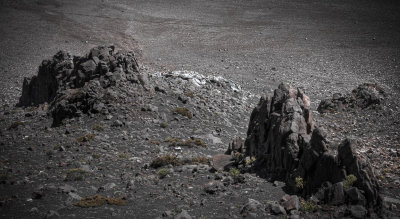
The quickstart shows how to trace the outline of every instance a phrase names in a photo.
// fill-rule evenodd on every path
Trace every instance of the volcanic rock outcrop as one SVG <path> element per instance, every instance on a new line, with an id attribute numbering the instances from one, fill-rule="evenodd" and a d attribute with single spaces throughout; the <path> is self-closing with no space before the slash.
<path id="1" fill-rule="evenodd" d="M 336 153 L 331 149 L 324 129 L 315 127 L 310 110 L 310 100 L 301 89 L 294 89 L 288 85 L 282 84 L 275 91 L 273 97 L 262 97 L 258 105 L 252 112 L 245 145 L 245 152 L 247 156 L 254 156 L 257 160 L 255 167 L 261 173 L 283 178 L 286 182 L 288 187 L 306 197 L 312 197 L 322 203 L 337 204 L 355 204 L 370 208 L 379 207 L 381 202 L 378 193 L 378 185 L 372 170 L 365 161 L 356 156 L 354 149 L 354 141 L 347 139 L 340 144 Z M 352 178 L 354 182 L 348 182 Z"/>
<path id="2" fill-rule="evenodd" d="M 334 94 L 332 98 L 328 99 L 322 100 L 317 109 L 320 113 L 332 112 L 344 110 L 350 108 L 361 108 L 363 109 L 372 106 L 381 104 L 387 95 L 385 91 L 381 87 L 376 84 L 365 83 L 360 85 L 349 94 L 343 95 L 339 93 Z"/>
<path id="3" fill-rule="evenodd" d="M 72 56 L 68 53 L 64 51 L 60 51 L 50 60 L 44 60 L 40 66 L 38 75 L 31 78 L 24 78 L 22 95 L 17 106 L 28 106 L 41 104 L 46 102 L 51 104 L 51 113 L 53 117 L 53 126 L 61 125 L 62 119 L 76 117 L 83 113 L 97 113 L 102 111 L 107 102 L 107 98 L 102 98 L 109 92 L 106 88 L 117 85 L 122 82 L 127 81 L 143 85 L 145 84 L 145 77 L 139 73 L 139 67 L 135 56 L 132 52 L 124 53 L 114 51 L 114 47 L 99 46 L 94 48 L 86 55 L 82 57 Z"/>

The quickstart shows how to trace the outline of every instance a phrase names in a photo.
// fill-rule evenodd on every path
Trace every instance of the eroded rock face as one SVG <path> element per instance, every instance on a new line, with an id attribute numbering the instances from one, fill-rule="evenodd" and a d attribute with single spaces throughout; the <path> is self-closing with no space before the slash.
<path id="1" fill-rule="evenodd" d="M 77 117 L 83 114 L 97 113 L 102 111 L 110 98 L 110 92 L 107 88 L 117 85 L 124 82 L 130 82 L 139 84 L 144 87 L 146 86 L 146 77 L 139 73 L 139 67 L 133 52 L 123 53 L 119 51 L 115 52 L 113 46 L 100 46 L 91 49 L 89 53 L 82 57 L 72 57 L 69 53 L 62 51 L 58 52 L 51 60 L 44 60 L 39 68 L 38 76 L 34 76 L 30 79 L 26 78 L 24 80 L 23 89 L 18 106 L 25 106 L 38 105 L 46 102 L 51 104 L 50 111 L 53 118 L 53 126 L 59 126 L 65 118 L 70 118 Z"/>
<path id="2" fill-rule="evenodd" d="M 328 99 L 322 100 L 317 109 L 320 113 L 332 112 L 344 110 L 348 108 L 354 108 L 358 107 L 363 109 L 372 106 L 381 104 L 387 95 L 381 87 L 376 84 L 366 83 L 360 85 L 349 94 L 344 95 L 339 93 L 334 94 L 332 98 Z"/>
<path id="3" fill-rule="evenodd" d="M 37 105 L 46 102 L 51 103 L 58 94 L 68 89 L 75 89 L 83 87 L 89 80 L 97 79 L 103 88 L 115 85 L 122 80 L 126 80 L 138 83 L 140 82 L 140 77 L 138 73 L 139 67 L 132 51 L 127 53 L 118 52 L 114 53 L 114 47 L 99 46 L 91 49 L 89 53 L 82 57 L 73 57 L 65 51 L 61 51 L 54 55 L 52 59 L 43 61 L 39 68 L 38 75 L 29 79 L 27 78 L 24 79 L 23 89 L 18 106 L 26 106 Z"/>
<path id="4" fill-rule="evenodd" d="M 309 139 L 310 134 L 313 130 L 312 116 L 310 110 L 310 102 L 308 97 L 299 89 L 293 89 L 288 85 L 282 84 L 276 89 L 273 97 L 263 97 L 256 108 L 252 112 L 245 145 L 247 155 L 257 157 L 258 162 L 263 163 L 263 167 L 272 172 L 289 173 L 295 169 L 298 165 L 298 160 L 301 147 L 304 141 Z"/>
<path id="5" fill-rule="evenodd" d="M 370 166 L 358 157 L 354 151 L 354 141 L 347 139 L 341 143 L 336 153 L 330 149 L 325 130 L 314 126 L 310 108 L 310 100 L 301 90 L 292 88 L 288 85 L 281 84 L 275 91 L 273 97 L 263 97 L 252 113 L 245 143 L 245 151 L 247 156 L 255 156 L 257 160 L 255 170 L 283 178 L 288 186 L 298 193 L 308 197 L 315 195 L 320 202 L 338 205 L 348 202 L 362 204 L 369 208 L 380 206 L 381 201 L 378 192 L 379 188 Z M 361 192 L 357 193 L 352 190 L 347 191 L 343 186 L 349 174 L 354 175 L 357 179 L 352 186 Z M 364 202 L 362 196 L 357 194 L 365 194 L 366 202 Z"/>
<path id="6" fill-rule="evenodd" d="M 25 78 L 23 84 L 23 90 L 19 102 L 16 106 L 26 106 L 37 105 L 46 102 L 51 102 L 55 97 L 60 86 L 66 78 L 70 76 L 73 71 L 74 67 L 74 63 L 70 54 L 64 51 L 60 51 L 51 59 L 43 61 L 39 68 L 38 75 L 31 78 Z"/>

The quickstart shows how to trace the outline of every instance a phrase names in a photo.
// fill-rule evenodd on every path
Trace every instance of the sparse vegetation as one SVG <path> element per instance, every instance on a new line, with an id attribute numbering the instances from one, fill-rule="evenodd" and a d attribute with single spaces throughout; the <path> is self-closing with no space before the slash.
<path id="1" fill-rule="evenodd" d="M 236 168 L 231 168 L 229 171 L 229 175 L 234 178 L 239 176 L 240 172 L 240 170 Z"/>
<path id="2" fill-rule="evenodd" d="M 188 117 L 190 119 L 192 119 L 193 116 L 189 109 L 182 107 L 178 107 L 174 109 L 173 112 L 173 113 L 180 114 L 180 115 Z"/>
<path id="3" fill-rule="evenodd" d="M 245 161 L 246 166 L 249 166 L 255 163 L 256 159 L 256 157 L 252 156 L 253 157 L 249 157 L 251 158 Z"/>
<path id="4" fill-rule="evenodd" d="M 118 198 L 106 198 L 107 203 L 110 205 L 125 206 L 126 204 L 126 200 L 124 198 L 120 197 Z"/>
<path id="5" fill-rule="evenodd" d="M 106 198 L 100 195 L 94 195 L 96 196 L 86 197 L 81 199 L 80 201 L 72 203 L 75 207 L 76 206 L 84 208 L 95 207 L 101 206 L 106 203 Z"/>
<path id="6" fill-rule="evenodd" d="M 203 156 L 198 156 L 200 157 L 194 157 L 190 159 L 190 164 L 207 164 L 207 166 L 210 162 L 210 159 L 207 158 Z"/>
<path id="7" fill-rule="evenodd" d="M 235 168 L 231 168 L 229 171 L 229 174 L 233 179 L 235 183 L 240 183 L 244 182 L 244 177 L 239 174 L 241 173 L 239 169 Z"/>
<path id="8" fill-rule="evenodd" d="M 81 143 L 82 142 L 87 142 L 94 139 L 95 135 L 91 133 L 84 135 L 77 138 L 76 141 Z"/>
<path id="9" fill-rule="evenodd" d="M 186 92 L 185 93 L 184 92 L 185 96 L 192 98 L 194 98 L 194 93 L 191 91 Z"/>
<path id="10" fill-rule="evenodd" d="M 103 205 L 106 203 L 111 205 L 115 205 L 122 206 L 126 205 L 126 200 L 123 198 L 110 198 L 104 197 L 100 195 L 96 195 L 94 196 L 86 197 L 81 199 L 80 201 L 72 203 L 74 206 L 83 207 L 81 208 L 98 207 Z"/>
<path id="11" fill-rule="evenodd" d="M 12 123 L 8 128 L 8 130 L 15 129 L 19 127 L 20 126 L 24 125 L 25 124 L 21 121 L 19 121 Z"/>
<path id="12" fill-rule="evenodd" d="M 158 173 L 159 178 L 162 179 L 166 177 L 169 173 L 169 170 L 165 168 L 163 168 L 159 170 Z"/>
<path id="13" fill-rule="evenodd" d="M 164 142 L 166 142 L 170 143 L 169 146 L 184 146 L 188 147 L 199 146 L 206 147 L 206 146 L 205 142 L 200 139 L 190 139 L 184 140 L 177 138 L 173 138 L 169 137 L 167 138 L 166 138 Z"/>
<path id="14" fill-rule="evenodd" d="M 357 181 L 357 177 L 352 174 L 348 175 L 347 175 L 345 180 L 344 183 L 344 188 L 349 188 Z"/>
<path id="15" fill-rule="evenodd" d="M 315 212 L 317 210 L 317 206 L 313 201 L 309 200 L 310 201 L 306 201 L 303 199 L 301 199 L 301 211 L 306 212 Z"/>
<path id="16" fill-rule="evenodd" d="M 149 141 L 148 139 L 149 143 L 156 144 L 156 145 L 160 145 L 162 143 L 160 141 L 156 141 L 156 140 L 149 139 Z"/>
<path id="17" fill-rule="evenodd" d="M 66 176 L 65 181 L 80 181 L 84 179 L 87 174 L 87 173 L 84 169 L 80 168 L 76 168 L 72 169 L 69 169 Z"/>
<path id="18" fill-rule="evenodd" d="M 303 189 L 305 184 L 304 181 L 302 177 L 299 176 L 295 178 L 296 188 L 301 190 L 302 189 Z"/>
<path id="19" fill-rule="evenodd" d="M 92 157 L 95 159 L 98 159 L 102 156 L 99 154 L 95 153 L 91 155 L 93 156 Z"/>
<path id="20" fill-rule="evenodd" d="M 180 160 L 176 156 L 167 154 L 161 157 L 158 157 L 153 160 L 152 161 L 150 165 L 153 168 L 157 168 L 171 164 L 171 165 L 176 166 L 180 165 Z"/>
<path id="21" fill-rule="evenodd" d="M 168 127 L 168 123 L 166 122 L 162 122 L 160 125 L 161 128 L 167 128 Z"/>
<path id="22" fill-rule="evenodd" d="M 98 131 L 103 131 L 104 129 L 104 127 L 100 124 L 96 124 L 93 126 L 93 130 Z"/>
<path id="23" fill-rule="evenodd" d="M 125 152 L 121 152 L 123 153 L 119 153 L 118 157 L 122 159 L 128 159 L 129 158 L 129 154 Z"/>
<path id="24" fill-rule="evenodd" d="M 189 158 L 180 159 L 173 155 L 170 155 L 168 154 L 161 157 L 154 158 L 150 165 L 153 168 L 157 168 L 165 166 L 170 164 L 174 166 L 176 166 L 188 164 L 209 164 L 210 160 L 207 157 L 201 156 Z"/>

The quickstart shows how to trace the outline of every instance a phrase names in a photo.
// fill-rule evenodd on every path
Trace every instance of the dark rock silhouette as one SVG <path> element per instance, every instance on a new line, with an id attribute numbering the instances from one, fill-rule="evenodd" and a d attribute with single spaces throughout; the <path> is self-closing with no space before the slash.
<path id="1" fill-rule="evenodd" d="M 347 139 L 340 144 L 337 153 L 329 149 L 329 144 L 326 133 L 323 128 L 317 128 L 313 123 L 310 107 L 310 99 L 299 89 L 293 89 L 289 85 L 281 84 L 275 91 L 273 97 L 263 97 L 252 113 L 245 143 L 246 156 L 255 156 L 257 160 L 255 168 L 259 172 L 283 178 L 289 188 L 306 197 L 314 195 L 314 199 L 324 203 L 339 205 L 347 203 L 360 204 L 368 208 L 379 208 L 381 202 L 378 193 L 379 188 L 370 166 L 354 153 L 354 141 Z M 349 175 L 354 175 L 357 179 L 348 189 L 343 186 Z M 365 202 L 362 196 L 365 195 Z"/>
<path id="2" fill-rule="evenodd" d="M 79 116 L 83 113 L 86 114 L 101 112 L 108 100 L 103 98 L 108 95 L 106 88 L 120 84 L 121 82 L 128 81 L 145 86 L 146 84 L 145 76 L 139 74 L 139 67 L 133 52 L 123 53 L 119 51 L 115 53 L 114 46 L 100 46 L 94 48 L 86 55 L 82 57 L 73 57 L 68 53 L 64 51 L 60 51 L 50 60 L 44 60 L 39 68 L 38 75 L 31 78 L 32 79 L 25 78 L 21 97 L 17 106 L 25 106 L 38 105 L 46 102 L 51 104 L 51 114 L 53 118 L 53 126 L 59 126 L 65 118 L 71 118 Z"/>

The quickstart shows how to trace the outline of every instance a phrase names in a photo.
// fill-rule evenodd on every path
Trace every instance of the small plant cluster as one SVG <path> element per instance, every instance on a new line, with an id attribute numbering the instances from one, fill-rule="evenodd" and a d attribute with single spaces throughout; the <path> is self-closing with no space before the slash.
<path id="1" fill-rule="evenodd" d="M 162 122 L 160 125 L 161 128 L 167 128 L 168 127 L 168 123 L 166 122 Z"/>
<path id="2" fill-rule="evenodd" d="M 194 93 L 192 91 L 188 91 L 184 93 L 185 95 L 186 96 L 192 98 L 194 98 Z"/>
<path id="3" fill-rule="evenodd" d="M 252 158 L 251 156 L 249 160 L 248 158 L 245 162 L 246 166 L 248 166 L 253 165 L 256 161 L 256 157 L 252 156 Z"/>
<path id="4" fill-rule="evenodd" d="M 169 165 L 177 166 L 181 165 L 190 164 L 209 164 L 210 160 L 207 158 L 202 156 L 190 158 L 179 159 L 177 156 L 173 155 L 166 154 L 166 155 L 153 159 L 150 165 L 153 168 L 157 168 Z"/>
<path id="5" fill-rule="evenodd" d="M 299 176 L 295 178 L 295 184 L 296 188 L 300 190 L 304 188 L 305 184 L 305 183 L 302 177 Z"/>
<path id="6" fill-rule="evenodd" d="M 150 165 L 153 168 L 157 168 L 161 167 L 172 164 L 170 165 L 177 166 L 181 164 L 181 163 L 178 157 L 173 155 L 166 154 L 166 155 L 153 159 Z"/>
<path id="7" fill-rule="evenodd" d="M 104 127 L 100 124 L 96 124 L 93 126 L 93 130 L 98 131 L 103 131 L 104 129 Z"/>
<path id="8" fill-rule="evenodd" d="M 169 173 L 169 170 L 165 168 L 161 168 L 158 172 L 158 175 L 160 179 L 162 179 L 166 177 Z"/>
<path id="9" fill-rule="evenodd" d="M 206 143 L 200 139 L 190 139 L 184 140 L 177 138 L 173 138 L 170 137 L 166 138 L 164 142 L 168 142 L 169 144 L 169 146 L 183 146 L 190 147 L 197 146 L 206 147 Z"/>
<path id="10" fill-rule="evenodd" d="M 87 174 L 87 173 L 84 169 L 80 168 L 76 168 L 72 169 L 69 169 L 66 176 L 65 181 L 80 181 L 84 179 Z"/>
<path id="11" fill-rule="evenodd" d="M 240 183 L 244 182 L 244 178 L 241 174 L 240 170 L 236 168 L 232 168 L 229 170 L 229 174 L 233 179 L 235 183 Z"/>
<path id="12" fill-rule="evenodd" d="M 81 208 L 97 207 L 101 206 L 105 204 L 122 206 L 126 205 L 126 201 L 125 199 L 120 197 L 118 198 L 116 198 L 104 197 L 100 195 L 96 195 L 94 196 L 86 197 L 81 199 L 80 201 L 72 203 L 74 206 L 83 207 Z"/>
<path id="13" fill-rule="evenodd" d="M 236 168 L 231 168 L 229 171 L 229 175 L 233 178 L 235 178 L 239 176 L 240 174 L 240 170 Z"/>
<path id="14" fill-rule="evenodd" d="M 94 139 L 95 135 L 91 133 L 88 133 L 88 134 L 81 136 L 76 139 L 77 142 L 87 142 Z"/>
<path id="15" fill-rule="evenodd" d="M 346 189 L 351 187 L 357 180 L 357 177 L 352 174 L 348 175 L 347 175 L 344 182 L 344 188 L 346 188 Z"/>
<path id="16" fill-rule="evenodd" d="M 310 201 L 306 201 L 303 199 L 301 199 L 301 210 L 304 212 L 315 212 L 317 210 L 317 206 L 313 201 L 309 200 Z"/>
<path id="17" fill-rule="evenodd" d="M 118 157 L 122 159 L 128 159 L 129 158 L 129 154 L 125 152 L 121 152 L 123 153 L 119 153 Z"/>
<path id="18" fill-rule="evenodd" d="M 171 112 L 178 114 L 183 115 L 181 116 L 186 116 L 187 118 L 192 119 L 193 115 L 190 111 L 189 109 L 182 107 L 178 107 L 176 108 Z"/>

